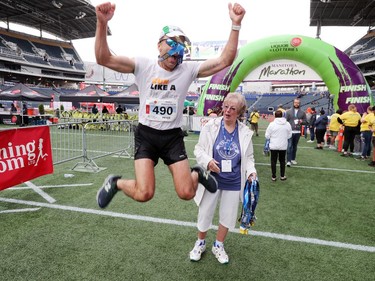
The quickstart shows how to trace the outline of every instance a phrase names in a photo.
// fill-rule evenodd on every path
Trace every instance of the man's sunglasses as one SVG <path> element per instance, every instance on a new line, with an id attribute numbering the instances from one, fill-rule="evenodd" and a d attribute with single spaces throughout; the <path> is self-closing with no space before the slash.
<path id="1" fill-rule="evenodd" d="M 170 38 L 166 38 L 159 41 L 160 44 L 162 41 L 166 41 L 166 42 L 169 46 L 173 48 L 177 46 L 179 44 L 184 45 L 181 43 L 179 43 L 174 40 Z"/>

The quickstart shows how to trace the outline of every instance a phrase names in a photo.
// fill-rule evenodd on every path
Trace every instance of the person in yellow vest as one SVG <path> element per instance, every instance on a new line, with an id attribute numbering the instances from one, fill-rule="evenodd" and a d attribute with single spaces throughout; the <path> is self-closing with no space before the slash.
<path id="1" fill-rule="evenodd" d="M 338 117 L 338 121 L 339 123 L 344 125 L 345 126 L 344 131 L 344 135 L 343 154 L 340 155 L 346 157 L 351 156 L 354 150 L 354 139 L 358 129 L 359 124 L 360 126 L 361 115 L 357 112 L 357 108 L 354 104 L 350 104 L 348 107 L 348 111 L 344 113 Z M 350 154 L 348 151 L 350 148 Z"/>
<path id="2" fill-rule="evenodd" d="M 329 126 L 329 132 L 330 136 L 331 136 L 329 149 L 336 149 L 335 145 L 335 141 L 339 133 L 341 124 L 337 120 L 339 116 L 343 113 L 343 109 L 339 109 L 331 116 Z"/>
<path id="3" fill-rule="evenodd" d="M 251 130 L 255 132 L 256 136 L 259 136 L 258 131 L 258 122 L 260 118 L 260 115 L 257 109 L 254 109 L 251 113 L 249 117 L 251 128 Z"/>
<path id="4" fill-rule="evenodd" d="M 373 111 L 372 110 L 372 106 L 368 106 L 367 110 L 362 116 L 360 129 L 361 137 L 363 140 L 363 147 L 361 155 L 357 158 L 355 159 L 360 160 L 365 160 L 371 157 L 371 149 L 372 133 L 369 126 L 371 120 L 374 115 Z"/>
<path id="5" fill-rule="evenodd" d="M 375 106 L 373 106 L 372 109 L 372 113 L 373 113 L 369 121 L 369 127 L 372 132 L 372 140 L 373 150 L 372 161 L 367 165 L 374 167 L 375 167 Z"/>

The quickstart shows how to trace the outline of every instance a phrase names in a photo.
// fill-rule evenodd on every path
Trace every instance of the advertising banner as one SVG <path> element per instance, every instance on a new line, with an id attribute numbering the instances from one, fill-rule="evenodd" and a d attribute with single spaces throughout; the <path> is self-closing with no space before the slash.
<path id="1" fill-rule="evenodd" d="M 48 126 L 40 126 L 36 127 L 0 131 L 0 190 L 5 189 L 44 175 L 53 173 L 53 167 L 52 152 L 49 128 Z"/>

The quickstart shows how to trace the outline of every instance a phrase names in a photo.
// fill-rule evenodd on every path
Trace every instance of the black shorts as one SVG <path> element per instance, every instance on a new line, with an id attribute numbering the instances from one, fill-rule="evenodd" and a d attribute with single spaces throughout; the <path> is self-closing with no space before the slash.
<path id="1" fill-rule="evenodd" d="M 155 167 L 157 164 L 160 157 L 166 165 L 170 165 L 188 158 L 186 152 L 184 141 L 184 133 L 181 128 L 177 128 L 168 130 L 159 130 L 143 125 L 139 123 L 135 131 L 135 154 L 134 159 L 140 159 L 147 158 L 153 160 Z"/>

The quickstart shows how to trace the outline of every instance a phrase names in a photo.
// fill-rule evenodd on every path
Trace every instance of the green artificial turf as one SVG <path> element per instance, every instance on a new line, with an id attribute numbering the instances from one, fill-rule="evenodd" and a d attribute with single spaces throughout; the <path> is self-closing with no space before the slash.
<path id="1" fill-rule="evenodd" d="M 208 247 L 200 262 L 190 262 L 188 255 L 196 239 L 196 224 L 197 208 L 193 201 L 183 201 L 177 197 L 168 168 L 160 161 L 156 168 L 157 187 L 154 199 L 145 203 L 136 202 L 119 193 L 105 210 L 98 208 L 95 199 L 97 190 L 108 173 L 119 174 L 126 178 L 133 177 L 133 160 L 125 157 L 106 156 L 95 160 L 96 165 L 107 168 L 99 173 L 78 172 L 71 170 L 79 159 L 56 165 L 54 174 L 34 179 L 33 183 L 57 201 L 51 204 L 31 189 L 7 189 L 0 192 L 0 280 L 325 280 L 374 280 L 375 272 L 375 209 L 375 169 L 368 166 L 366 161 L 357 161 L 352 158 L 342 158 L 336 151 L 312 149 L 316 145 L 301 138 L 297 155 L 298 165 L 286 169 L 287 181 L 272 182 L 269 158 L 262 154 L 266 121 L 260 123 L 260 137 L 253 137 L 256 165 L 259 177 L 261 193 L 256 215 L 258 219 L 249 236 L 230 231 L 224 245 L 230 258 L 229 264 L 220 265 L 210 251 L 215 237 L 215 230 L 210 230 L 207 239 Z M 199 136 L 191 132 L 186 139 L 186 146 L 191 163 L 195 163 L 193 150 Z M 10 212 L 26 208 L 37 208 L 26 212 Z M 66 173 L 73 174 L 73 178 L 64 178 Z M 216 215 L 213 224 L 218 224 Z"/>

